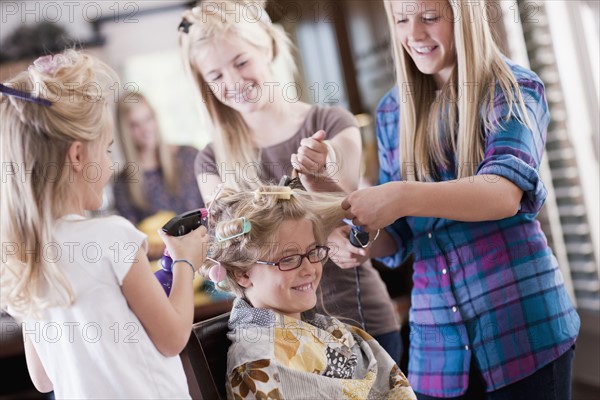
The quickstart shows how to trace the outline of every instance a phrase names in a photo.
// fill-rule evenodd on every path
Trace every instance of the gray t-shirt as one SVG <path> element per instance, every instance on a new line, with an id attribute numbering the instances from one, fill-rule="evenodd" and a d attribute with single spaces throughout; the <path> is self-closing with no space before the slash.
<path id="1" fill-rule="evenodd" d="M 331 139 L 346 128 L 357 127 L 357 122 L 351 113 L 339 107 L 325 107 L 313 106 L 309 111 L 304 123 L 295 135 L 286 141 L 261 149 L 261 181 L 277 184 L 283 175 L 291 176 L 292 170 L 290 158 L 299 149 L 301 140 L 309 137 L 319 130 L 326 130 L 327 139 Z M 317 312 L 343 318 L 343 322 L 359 326 L 360 321 L 359 310 L 356 293 L 356 284 L 355 271 L 351 269 L 341 269 L 330 260 L 324 267 L 321 285 L 325 307 L 318 303 Z M 357 269 L 360 275 L 360 295 L 367 332 L 374 336 L 398 330 L 398 326 L 393 305 L 386 288 L 378 273 L 369 262 Z M 213 146 L 209 144 L 198 154 L 195 164 L 195 174 L 212 174 L 219 175 L 219 169 L 216 164 Z"/>
<path id="2" fill-rule="evenodd" d="M 296 153 L 300 145 L 301 140 L 309 137 L 322 128 L 327 134 L 327 139 L 332 139 L 340 132 L 349 127 L 356 127 L 357 123 L 353 115 L 340 107 L 326 107 L 312 106 L 304 122 L 295 135 L 283 142 L 261 149 L 260 157 L 261 169 L 260 182 L 278 184 L 280 179 L 284 175 L 292 176 L 292 165 L 290 159 L 292 154 Z M 195 164 L 195 170 L 196 176 L 203 174 L 219 175 L 223 167 L 216 164 L 213 144 L 209 143 L 197 156 Z M 254 178 L 254 174 L 249 174 Z"/>

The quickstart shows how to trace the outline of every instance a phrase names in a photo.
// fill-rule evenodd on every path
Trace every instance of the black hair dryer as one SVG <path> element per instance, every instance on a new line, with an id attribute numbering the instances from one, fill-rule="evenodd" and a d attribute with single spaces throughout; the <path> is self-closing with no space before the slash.
<path id="1" fill-rule="evenodd" d="M 193 210 L 179 215 L 173 218 L 162 227 L 163 231 L 172 236 L 182 236 L 196 229 L 202 225 L 207 226 L 207 219 L 208 213 L 206 209 L 202 208 L 201 209 Z M 164 254 L 158 264 L 162 267 L 155 272 L 155 275 L 168 296 L 170 293 L 173 279 L 172 268 L 172 259 L 166 248 Z"/>

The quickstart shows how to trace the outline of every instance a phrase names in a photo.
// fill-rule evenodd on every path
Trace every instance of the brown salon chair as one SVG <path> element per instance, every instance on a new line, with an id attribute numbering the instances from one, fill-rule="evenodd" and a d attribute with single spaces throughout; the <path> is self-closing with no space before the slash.
<path id="1" fill-rule="evenodd" d="M 225 383 L 226 375 L 227 353 L 231 342 L 227 339 L 229 312 L 216 317 L 193 324 L 192 333 L 187 345 L 181 354 L 182 361 L 186 374 L 191 395 L 193 399 L 213 400 L 226 399 Z"/>

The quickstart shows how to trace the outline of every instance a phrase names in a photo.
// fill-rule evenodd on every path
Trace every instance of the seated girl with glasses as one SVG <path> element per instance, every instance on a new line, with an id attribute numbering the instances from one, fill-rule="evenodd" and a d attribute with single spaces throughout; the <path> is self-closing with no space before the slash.
<path id="1" fill-rule="evenodd" d="M 308 193 L 287 187 L 267 186 L 252 192 L 223 189 L 210 204 L 209 231 L 213 238 L 209 250 L 210 258 L 201 268 L 221 289 L 236 294 L 230 317 L 228 337 L 232 343 L 228 351 L 227 382 L 228 398 L 290 399 L 303 398 L 319 399 L 374 398 L 415 399 L 414 394 L 406 378 L 385 350 L 366 332 L 331 317 L 315 313 L 317 291 L 323 270 L 323 265 L 334 250 L 326 246 L 327 234 L 342 221 L 341 197 L 329 194 Z"/>

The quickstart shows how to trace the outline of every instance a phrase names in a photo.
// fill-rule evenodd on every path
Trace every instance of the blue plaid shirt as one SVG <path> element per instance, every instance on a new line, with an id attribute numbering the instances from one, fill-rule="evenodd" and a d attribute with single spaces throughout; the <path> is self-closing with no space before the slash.
<path id="1" fill-rule="evenodd" d="M 579 317 L 563 284 L 563 277 L 536 218 L 547 194 L 538 172 L 545 143 L 546 131 L 550 119 L 543 84 L 533 72 L 507 61 L 520 86 L 528 112 L 532 131 L 513 117 L 494 131 L 484 131 L 485 155 L 476 173 L 502 176 L 517 185 L 524 192 L 520 210 L 515 216 L 497 221 L 462 222 L 438 218 L 410 217 L 401 218 L 387 229 L 398 245 L 397 253 L 379 260 L 394 268 L 411 252 L 415 252 L 412 299 L 409 374 L 409 381 L 416 392 L 438 397 L 454 397 L 464 394 L 468 386 L 469 370 L 473 356 L 490 392 L 524 378 L 556 359 L 574 344 L 580 325 Z M 399 92 L 397 87 L 386 94 L 378 107 L 376 123 L 380 166 L 379 184 L 402 180 L 399 164 Z M 494 114 L 498 121 L 508 115 L 508 105 L 499 91 L 494 100 Z M 455 166 L 436 169 L 441 181 L 456 179 Z"/>

